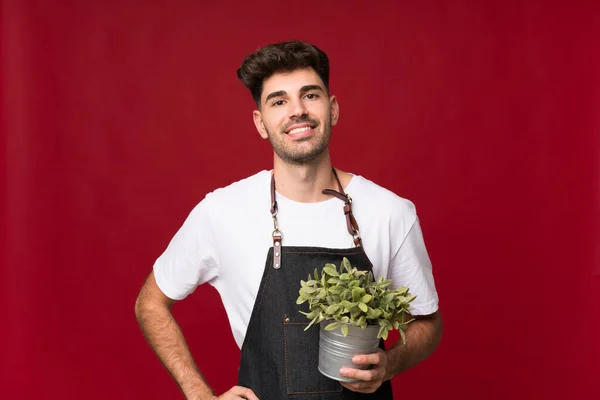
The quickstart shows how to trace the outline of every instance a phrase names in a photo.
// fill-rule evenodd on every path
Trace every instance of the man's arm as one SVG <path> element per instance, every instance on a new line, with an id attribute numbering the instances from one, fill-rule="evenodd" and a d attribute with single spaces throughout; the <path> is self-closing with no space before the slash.
<path id="1" fill-rule="evenodd" d="M 201 400 L 217 398 L 204 380 L 192 357 L 181 330 L 171 313 L 170 309 L 175 301 L 165 296 L 156 283 L 154 275 L 151 273 L 142 288 L 135 304 L 135 314 L 144 335 L 160 360 L 177 383 L 187 400 Z M 259 400 L 250 389 L 236 386 L 218 398 L 220 399 L 234 399 L 245 398 L 255 400 Z"/>
<path id="2" fill-rule="evenodd" d="M 441 340 L 442 328 L 442 321 L 440 311 L 426 316 L 417 316 L 415 321 L 411 322 L 405 332 L 406 336 L 406 346 L 399 339 L 393 347 L 385 351 L 380 350 L 376 353 L 356 356 L 351 360 L 356 364 L 373 364 L 372 369 L 365 370 L 342 368 L 340 374 L 347 377 L 361 380 L 363 382 L 349 383 L 340 383 L 345 387 L 356 392 L 371 393 L 377 390 L 385 380 L 389 380 L 398 374 L 415 366 L 427 358 L 437 347 Z"/>
<path id="3" fill-rule="evenodd" d="M 213 397 L 213 392 L 205 382 L 191 355 L 181 330 L 171 313 L 170 309 L 175 301 L 164 295 L 157 285 L 152 271 L 141 290 L 135 305 L 135 312 L 138 322 L 145 337 L 160 360 L 177 383 L 187 399 L 208 399 Z"/>
<path id="4" fill-rule="evenodd" d="M 386 351 L 387 361 L 387 369 L 384 381 L 392 378 L 396 375 L 415 366 L 426 359 L 437 347 L 441 341 L 442 329 L 442 320 L 440 312 L 437 311 L 429 316 L 415 316 L 416 320 L 410 323 L 406 331 L 406 345 L 403 344 L 401 340 L 397 341 L 394 346 Z"/>

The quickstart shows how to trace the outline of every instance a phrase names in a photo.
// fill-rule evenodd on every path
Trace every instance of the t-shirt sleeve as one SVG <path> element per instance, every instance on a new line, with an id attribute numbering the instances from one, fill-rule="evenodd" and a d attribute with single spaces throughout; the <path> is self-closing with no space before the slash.
<path id="1" fill-rule="evenodd" d="M 414 315 L 426 315 L 431 314 L 438 310 L 438 296 L 435 285 L 433 275 L 432 266 L 424 241 L 423 236 L 418 217 L 415 217 L 414 221 L 408 233 L 400 244 L 398 249 L 390 264 L 389 277 L 393 282 L 393 287 L 406 286 L 409 288 L 409 292 L 417 296 L 411 303 L 411 313 Z"/>
<path id="2" fill-rule="evenodd" d="M 174 300 L 182 300 L 194 291 L 198 285 L 215 279 L 218 275 L 218 266 L 216 254 L 216 248 L 210 218 L 210 201 L 206 198 L 192 210 L 163 253 L 156 261 L 153 268 L 157 285 L 166 296 Z"/>

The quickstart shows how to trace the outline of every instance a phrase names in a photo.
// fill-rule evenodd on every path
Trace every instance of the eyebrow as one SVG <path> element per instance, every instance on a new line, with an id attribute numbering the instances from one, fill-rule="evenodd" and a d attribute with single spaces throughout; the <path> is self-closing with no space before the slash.
<path id="1" fill-rule="evenodd" d="M 314 85 L 307 85 L 303 86 L 299 89 L 301 94 L 306 93 L 306 92 L 315 90 L 319 91 L 324 92 L 323 88 L 321 86 L 313 84 Z M 277 97 L 286 96 L 287 92 L 282 90 L 280 91 L 276 91 L 271 93 L 266 97 L 265 102 L 267 102 L 271 99 Z"/>
<path id="2" fill-rule="evenodd" d="M 311 85 L 306 85 L 304 86 L 300 89 L 300 93 L 305 93 L 309 91 L 313 91 L 315 90 L 319 91 L 324 92 L 323 88 L 322 88 L 318 85 L 315 84 Z"/>
<path id="3" fill-rule="evenodd" d="M 283 96 L 287 94 L 285 91 L 281 90 L 281 91 L 272 92 L 266 97 L 265 102 L 267 102 L 271 99 L 275 97 L 278 97 Z"/>

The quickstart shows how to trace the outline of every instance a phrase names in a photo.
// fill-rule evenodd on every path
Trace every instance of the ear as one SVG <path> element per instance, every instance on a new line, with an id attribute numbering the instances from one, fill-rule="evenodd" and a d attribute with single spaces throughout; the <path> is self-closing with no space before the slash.
<path id="1" fill-rule="evenodd" d="M 330 103 L 331 121 L 331 125 L 334 126 L 337 124 L 339 117 L 339 104 L 337 100 L 336 96 L 331 96 L 330 99 Z"/>
<path id="2" fill-rule="evenodd" d="M 261 112 L 258 110 L 254 110 L 253 113 L 253 120 L 256 128 L 258 132 L 263 139 L 267 139 L 268 138 L 268 134 L 263 122 Z"/>

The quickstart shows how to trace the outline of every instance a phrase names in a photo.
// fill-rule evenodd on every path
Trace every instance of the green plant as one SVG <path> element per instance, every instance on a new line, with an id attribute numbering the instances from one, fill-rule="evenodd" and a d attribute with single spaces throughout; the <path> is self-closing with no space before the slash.
<path id="1" fill-rule="evenodd" d="M 405 321 L 405 313 L 410 310 L 410 303 L 417 297 L 409 292 L 409 288 L 404 286 L 396 289 L 388 288 L 393 282 L 382 277 L 374 281 L 372 271 L 361 271 L 351 265 L 348 259 L 344 257 L 338 270 L 335 264 L 327 264 L 323 267 L 320 276 L 316 268 L 313 277 L 309 274 L 307 282 L 302 280 L 297 304 L 308 302 L 309 312 L 299 311 L 311 321 L 305 330 L 309 328 L 314 324 L 326 320 L 335 320 L 324 328 L 328 330 L 333 330 L 339 327 L 343 335 L 347 337 L 349 325 L 365 328 L 369 325 L 379 325 L 380 329 L 377 337 L 387 339 L 388 332 L 393 329 L 399 330 L 403 343 L 406 343 L 406 336 L 404 332 L 413 320 Z"/>

